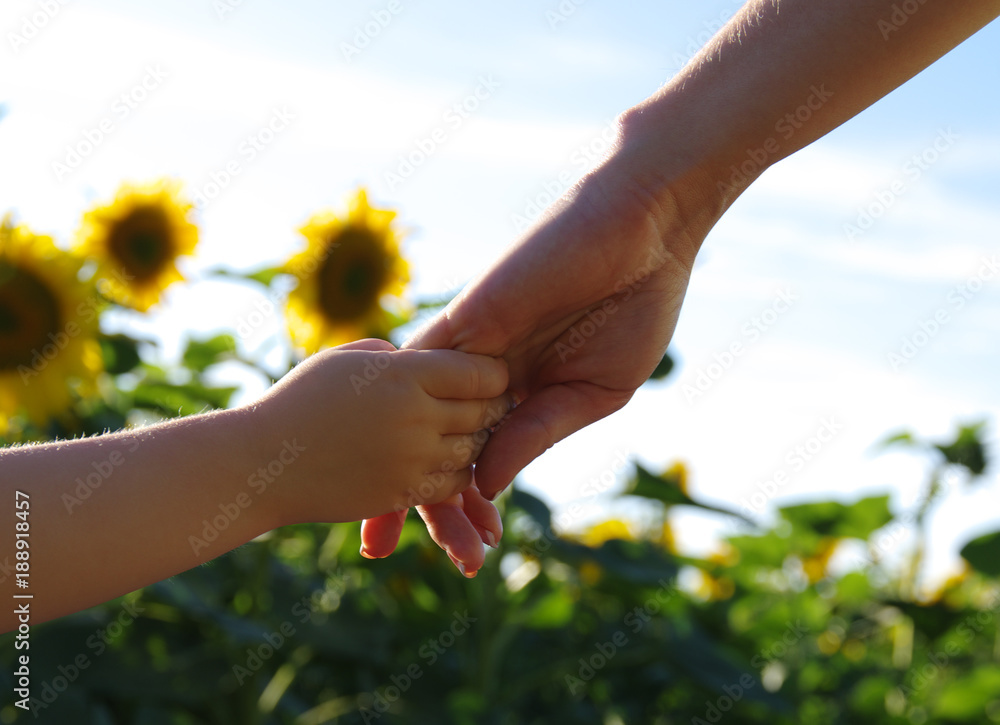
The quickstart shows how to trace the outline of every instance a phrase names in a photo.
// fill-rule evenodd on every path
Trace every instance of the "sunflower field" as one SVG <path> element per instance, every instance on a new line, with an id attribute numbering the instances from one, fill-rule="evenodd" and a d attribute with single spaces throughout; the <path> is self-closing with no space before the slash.
<path id="1" fill-rule="evenodd" d="M 995 455 L 984 446 L 984 421 L 961 425 L 949 440 L 929 441 L 908 431 L 888 436 L 881 445 L 907 448 L 931 466 L 918 504 L 902 511 L 888 495 L 782 506 L 771 520 L 751 519 L 723 504 L 699 500 L 689 487 L 689 468 L 679 461 L 660 471 L 631 461 L 620 497 L 644 504 L 637 520 L 607 519 L 581 531 L 564 531 L 546 503 L 516 485 L 498 500 L 507 533 L 476 579 L 463 579 L 411 515 L 396 554 L 378 562 L 361 558 L 358 526 L 302 524 L 274 530 L 221 558 L 103 605 L 34 627 L 32 641 L 35 680 L 28 713 L 0 700 L 0 723 L 218 725 L 357 723 L 602 724 L 810 723 L 943 724 L 1000 722 L 1000 532 L 970 540 L 963 549 L 964 570 L 930 593 L 920 575 L 938 504 L 954 490 L 982 484 Z M 92 435 L 228 406 L 238 388 L 212 382 L 215 366 L 235 362 L 272 382 L 316 350 L 367 336 L 398 342 L 399 329 L 442 302 L 407 300 L 408 268 L 394 211 L 372 207 L 363 189 L 352 195 L 343 211 L 319 211 L 302 227 L 303 249 L 281 265 L 247 272 L 213 269 L 213 277 L 260 288 L 284 304 L 290 358 L 282 371 L 249 358 L 232 333 L 184 340 L 177 360 L 163 361 L 152 341 L 120 324 L 167 303 L 164 290 L 184 282 L 178 259 L 197 253 L 198 227 L 179 183 L 163 180 L 123 186 L 114 198 L 83 213 L 76 237 L 61 244 L 8 216 L 0 226 L 0 445 Z M 675 511 L 687 508 L 727 521 L 728 532 L 709 555 L 691 555 L 670 524 Z M 0 683 L 5 694 L 13 691 L 16 651 L 9 633 L 0 637 Z M 654 372 L 655 385 L 669 384 L 670 357 Z M 0 582 L 12 578 L 10 561 L 3 561 Z"/>

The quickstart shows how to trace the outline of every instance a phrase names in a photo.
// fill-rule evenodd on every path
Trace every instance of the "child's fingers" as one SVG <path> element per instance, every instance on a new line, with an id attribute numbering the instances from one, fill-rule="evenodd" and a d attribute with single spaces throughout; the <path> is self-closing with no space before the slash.
<path id="1" fill-rule="evenodd" d="M 405 510 L 390 513 L 371 519 L 367 519 L 362 522 L 361 533 L 361 554 L 367 558 L 380 558 L 388 556 L 394 551 L 398 543 L 407 511 Z"/>
<path id="2" fill-rule="evenodd" d="M 438 444 L 428 451 L 433 470 L 446 471 L 452 471 L 468 467 L 478 458 L 490 436 L 489 432 L 484 429 L 480 429 L 473 433 L 441 435 Z"/>
<path id="3" fill-rule="evenodd" d="M 503 394 L 508 384 L 508 370 L 505 362 L 500 359 L 448 350 L 423 350 L 406 359 L 426 393 L 436 398 L 449 399 L 475 399 L 492 398 Z"/>
<path id="4" fill-rule="evenodd" d="M 443 434 L 458 434 L 471 433 L 495 426 L 513 407 L 513 398 L 507 393 L 494 398 L 482 400 L 439 400 L 440 418 L 438 424 L 438 431 Z"/>

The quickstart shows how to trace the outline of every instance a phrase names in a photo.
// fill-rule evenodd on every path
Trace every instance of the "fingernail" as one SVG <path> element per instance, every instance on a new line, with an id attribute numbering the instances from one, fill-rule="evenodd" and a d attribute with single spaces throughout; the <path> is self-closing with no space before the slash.
<path id="1" fill-rule="evenodd" d="M 360 555 L 365 558 L 373 560 L 377 558 L 369 553 L 366 549 L 363 543 L 360 549 Z"/>
<path id="2" fill-rule="evenodd" d="M 487 539 L 487 545 L 494 549 L 498 548 L 497 547 L 497 541 L 495 536 L 492 531 L 488 530 L 485 531 L 485 535 Z"/>
<path id="3" fill-rule="evenodd" d="M 473 572 L 470 574 L 467 569 L 463 562 L 453 556 L 450 552 L 446 552 L 449 557 L 453 563 L 463 576 L 467 578 L 475 578 L 477 572 Z"/>

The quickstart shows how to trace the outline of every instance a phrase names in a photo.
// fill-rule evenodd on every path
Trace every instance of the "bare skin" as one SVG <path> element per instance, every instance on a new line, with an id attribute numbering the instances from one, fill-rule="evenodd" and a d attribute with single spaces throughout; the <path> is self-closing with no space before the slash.
<path id="1" fill-rule="evenodd" d="M 523 401 L 486 445 L 475 471 L 478 487 L 446 501 L 417 507 L 433 538 L 472 574 L 484 561 L 480 530 L 498 522 L 486 499 L 504 489 L 521 469 L 561 439 L 623 407 L 650 374 L 672 337 L 694 259 L 710 230 L 739 195 L 770 166 L 828 133 L 895 89 L 1000 15 L 997 0 L 925 0 L 910 14 L 898 10 L 897 0 L 751 0 L 676 77 L 651 97 L 620 116 L 619 141 L 603 165 L 588 175 L 407 345 L 412 348 L 450 348 L 505 358 L 510 366 L 511 389 Z M 395 549 L 403 517 L 395 515 L 364 521 L 361 537 L 370 556 L 386 556 Z M 612 301 L 615 310 L 581 347 L 572 346 L 574 326 Z M 804 123 L 794 114 L 804 104 L 811 112 Z M 649 278 L 635 288 L 634 281 L 645 266 Z M 664 260 L 658 268 L 646 263 L 651 258 Z"/>
<path id="2" fill-rule="evenodd" d="M 8 532 L 25 519 L 28 524 L 28 588 L 16 588 L 16 572 L 7 577 L 6 594 L 30 593 L 30 623 L 38 623 L 92 606 L 197 566 L 280 526 L 303 522 L 346 522 L 406 509 L 415 494 L 431 500 L 445 500 L 468 488 L 473 477 L 470 467 L 486 437 L 478 434 L 509 410 L 507 369 L 503 361 L 451 351 L 395 351 L 388 342 L 365 340 L 313 355 L 251 405 L 93 438 L 0 450 L 0 498 L 9 503 Z M 12 606 L 0 615 L 2 632 L 19 626 Z M 26 517 L 14 518 L 15 501 L 28 501 Z M 17 561 L 16 551 L 9 551 L 9 562 Z"/>

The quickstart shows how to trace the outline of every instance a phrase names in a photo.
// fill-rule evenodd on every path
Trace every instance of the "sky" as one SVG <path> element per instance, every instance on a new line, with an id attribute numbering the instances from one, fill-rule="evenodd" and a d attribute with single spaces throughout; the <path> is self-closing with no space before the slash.
<path id="1" fill-rule="evenodd" d="M 375 204 L 398 208 L 412 270 L 414 299 L 454 292 L 491 263 L 541 209 L 600 157 L 614 117 L 664 84 L 741 4 L 733 1 L 611 3 L 592 0 L 458 4 L 434 0 L 325 3 L 314 0 L 185 0 L 168 4 L 130 0 L 7 0 L 0 11 L 0 101 L 7 112 L 0 123 L 0 205 L 37 230 L 68 242 L 84 209 L 111 196 L 122 181 L 176 176 L 199 202 L 200 254 L 184 268 L 196 283 L 171 289 L 166 306 L 148 318 L 122 317 L 111 322 L 161 341 L 161 356 L 176 356 L 183 335 L 229 330 L 249 320 L 264 298 L 249 287 L 203 279 L 211 268 L 253 269 L 284 259 L 304 244 L 296 231 L 319 208 L 337 207 L 362 184 Z M 906 450 L 879 450 L 877 442 L 903 428 L 934 441 L 946 439 L 960 423 L 986 419 L 988 444 L 998 456 L 1000 325 L 1000 238 L 1000 99 L 995 91 L 1000 28 L 996 22 L 869 110 L 764 174 L 713 229 L 699 257 L 671 348 L 679 364 L 668 382 L 645 385 L 626 408 L 559 444 L 522 473 L 521 485 L 554 504 L 570 530 L 610 514 L 642 516 L 636 504 L 608 498 L 623 484 L 627 458 L 657 471 L 678 458 L 689 465 L 694 496 L 737 507 L 759 501 L 764 520 L 781 504 L 890 493 L 897 512 L 913 507 L 933 459 Z M 979 485 L 954 489 L 934 514 L 927 576 L 933 581 L 955 570 L 960 544 L 1000 526 L 1000 467 L 993 466 Z M 678 510 L 671 516 L 683 549 L 704 553 L 733 523 Z M 283 325 L 278 309 L 239 339 L 246 353 L 278 364 Z M 225 366 L 218 378 L 244 384 L 238 403 L 260 394 L 263 383 L 250 374 Z M 743 345 L 739 357 L 725 357 L 734 342 Z"/>

